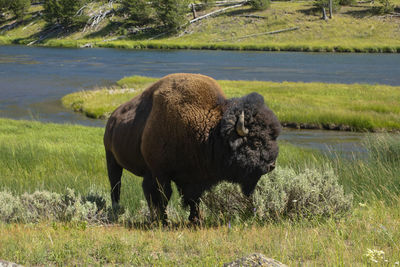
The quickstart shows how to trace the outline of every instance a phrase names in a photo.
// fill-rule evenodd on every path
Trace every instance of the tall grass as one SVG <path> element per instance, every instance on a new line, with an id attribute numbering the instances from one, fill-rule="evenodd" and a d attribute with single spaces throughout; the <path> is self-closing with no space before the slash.
<path id="1" fill-rule="evenodd" d="M 32 192 L 39 190 L 46 190 L 63 194 L 68 187 L 84 195 L 92 189 L 97 188 L 105 192 L 109 192 L 109 185 L 105 163 L 104 149 L 102 143 L 103 129 L 99 128 L 70 125 L 46 124 L 36 122 L 18 121 L 0 119 L 0 188 L 9 190 L 15 193 Z M 124 205 L 136 210 L 139 206 L 142 195 L 141 180 L 125 171 L 122 182 L 127 185 L 123 186 L 122 196 Z"/>
<path id="2" fill-rule="evenodd" d="M 110 191 L 105 162 L 105 155 L 102 141 L 104 130 L 101 128 L 33 122 L 29 121 L 19 121 L 4 119 L 0 119 L 0 190 L 8 190 L 16 194 L 27 192 L 32 193 L 38 190 L 45 190 L 53 192 L 64 193 L 67 188 L 73 189 L 85 196 L 93 189 L 98 189 L 106 193 Z M 141 207 L 141 202 L 144 198 L 141 185 L 142 179 L 124 171 L 122 181 L 122 205 L 128 208 L 133 213 Z M 315 152 L 300 149 L 288 144 L 281 144 L 280 166 L 288 166 L 297 160 L 299 165 L 308 162 L 312 162 L 316 159 Z M 178 197 L 174 195 L 173 201 L 177 201 Z"/>
<path id="3" fill-rule="evenodd" d="M 348 161 L 338 158 L 334 162 L 338 175 L 341 179 L 341 183 L 353 192 L 357 200 L 362 201 L 373 201 L 377 199 L 386 201 L 387 203 L 391 203 L 397 200 L 400 193 L 400 135 L 395 135 L 382 134 L 378 135 L 369 135 L 363 144 L 366 149 L 367 153 L 364 157 L 354 156 L 352 160 Z"/>
<path id="4" fill-rule="evenodd" d="M 0 190 L 7 189 L 14 193 L 33 192 L 37 190 L 45 190 L 63 193 L 67 187 L 75 190 L 84 195 L 94 188 L 109 192 L 109 186 L 102 142 L 103 128 L 90 127 L 0 119 Z M 316 151 L 299 148 L 280 141 L 280 155 L 278 159 L 278 167 L 289 167 L 298 173 L 306 168 L 318 168 L 323 171 L 327 164 L 331 165 L 347 191 L 352 193 L 360 199 L 390 199 L 400 192 L 400 166 L 399 162 L 400 148 L 400 139 L 398 135 L 381 135 L 373 134 L 367 140 L 365 146 L 368 152 L 354 155 L 353 159 L 339 157 L 325 156 Z M 144 199 L 141 187 L 141 179 L 125 171 L 122 180 L 122 203 L 134 211 L 140 208 L 140 201 Z"/>

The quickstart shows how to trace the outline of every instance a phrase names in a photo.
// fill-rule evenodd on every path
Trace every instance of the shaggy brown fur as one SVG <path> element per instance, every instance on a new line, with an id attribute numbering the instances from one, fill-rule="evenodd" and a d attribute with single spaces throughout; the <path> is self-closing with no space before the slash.
<path id="1" fill-rule="evenodd" d="M 114 205 L 119 202 L 122 168 L 126 169 L 139 176 L 144 176 L 143 189 L 151 211 L 164 219 L 166 206 L 171 194 L 171 181 L 175 182 L 184 199 L 185 204 L 190 205 L 191 210 L 190 219 L 195 220 L 198 216 L 197 205 L 199 198 L 203 192 L 223 179 L 239 183 L 242 187 L 245 194 L 250 195 L 261 175 L 273 169 L 278 152 L 276 140 L 280 130 L 280 125 L 274 114 L 265 105 L 262 96 L 254 93 L 242 98 L 227 100 L 221 88 L 212 78 L 197 74 L 173 74 L 165 77 L 149 87 L 140 95 L 116 109 L 107 123 L 104 139 L 109 177 L 112 189 L 111 197 Z M 241 136 L 234 130 L 241 111 L 245 114 L 245 126 L 250 130 L 247 136 Z"/>

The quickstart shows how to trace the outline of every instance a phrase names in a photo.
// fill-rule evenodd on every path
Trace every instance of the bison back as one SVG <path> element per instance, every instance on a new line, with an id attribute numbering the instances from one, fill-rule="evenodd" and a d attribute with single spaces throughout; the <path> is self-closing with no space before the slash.
<path id="1" fill-rule="evenodd" d="M 118 163 L 122 167 L 139 176 L 143 176 L 149 171 L 141 152 L 141 146 L 143 131 L 148 117 L 152 108 L 152 94 L 157 88 L 157 82 L 144 91 L 143 93 L 118 107 L 112 114 L 107 123 L 104 138 L 105 150 L 111 152 Z"/>

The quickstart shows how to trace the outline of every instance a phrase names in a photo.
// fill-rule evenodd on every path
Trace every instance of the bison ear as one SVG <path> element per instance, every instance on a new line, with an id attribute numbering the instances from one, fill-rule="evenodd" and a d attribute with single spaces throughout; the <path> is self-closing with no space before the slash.
<path id="1" fill-rule="evenodd" d="M 245 96 L 241 99 L 243 104 L 244 109 L 248 110 L 252 110 L 257 109 L 264 105 L 265 105 L 263 96 L 257 93 L 253 92 Z"/>

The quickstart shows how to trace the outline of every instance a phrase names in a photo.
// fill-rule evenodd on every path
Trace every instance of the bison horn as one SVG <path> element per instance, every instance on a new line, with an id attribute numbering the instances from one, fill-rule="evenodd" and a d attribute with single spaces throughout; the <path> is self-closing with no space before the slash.
<path id="1" fill-rule="evenodd" d="M 242 112 L 239 116 L 239 118 L 236 124 L 236 129 L 237 133 L 241 136 L 246 136 L 248 133 L 249 131 L 246 127 L 245 129 L 244 120 L 244 111 L 242 111 Z"/>

